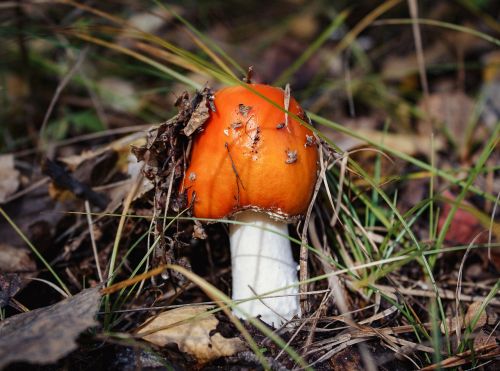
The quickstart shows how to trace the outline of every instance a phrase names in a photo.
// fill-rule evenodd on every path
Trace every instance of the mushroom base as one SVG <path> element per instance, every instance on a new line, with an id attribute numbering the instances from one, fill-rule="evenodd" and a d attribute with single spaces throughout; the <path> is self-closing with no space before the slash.
<path id="1" fill-rule="evenodd" d="M 234 313 L 241 318 L 260 316 L 261 320 L 270 325 L 278 327 L 295 316 L 300 316 L 300 310 L 298 293 L 297 264 L 293 259 L 290 241 L 284 236 L 288 236 L 288 228 L 286 224 L 271 219 L 268 215 L 251 211 L 246 211 L 236 215 L 235 220 L 246 223 L 251 223 L 251 225 L 230 224 L 230 236 L 232 267 L 232 297 L 234 301 L 247 300 L 235 306 Z M 256 295 L 261 295 L 275 290 L 280 290 L 261 298 L 256 298 Z M 284 288 L 294 284 L 294 287 Z"/>

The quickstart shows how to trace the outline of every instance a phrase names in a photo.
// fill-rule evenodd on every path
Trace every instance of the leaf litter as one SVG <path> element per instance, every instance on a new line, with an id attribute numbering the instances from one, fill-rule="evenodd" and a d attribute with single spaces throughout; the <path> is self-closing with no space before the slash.
<path id="1" fill-rule="evenodd" d="M 43 364 L 53 363 L 77 348 L 77 339 L 80 334 L 89 328 L 97 326 L 99 322 L 95 319 L 99 306 L 101 297 L 99 286 L 81 292 L 54 305 L 11 316 L 5 320 L 0 322 L 0 369 L 13 362 L 25 362 Z"/>
<path id="2" fill-rule="evenodd" d="M 166 311 L 147 319 L 144 325 L 140 327 L 136 334 L 139 337 L 158 346 L 165 346 L 171 343 L 175 343 L 182 352 L 186 352 L 195 357 L 201 364 L 209 362 L 218 358 L 231 356 L 246 349 L 245 343 L 237 337 L 225 337 L 218 329 L 220 322 L 214 313 L 207 312 L 215 307 L 208 305 L 195 305 L 182 307 Z"/>
<path id="3" fill-rule="evenodd" d="M 328 198 L 333 202 L 316 202 L 308 226 L 310 242 L 325 256 L 309 255 L 311 278 L 326 273 L 330 278 L 311 283 L 308 295 L 313 311 L 305 315 L 293 336 L 277 331 L 294 349 L 304 349 L 303 357 L 319 369 L 361 369 L 371 360 L 381 368 L 416 369 L 433 363 L 431 353 L 442 353 L 443 366 L 477 366 L 478 361 L 493 365 L 498 332 L 498 299 L 493 297 L 471 331 L 471 341 L 464 352 L 453 339 L 448 343 L 438 324 L 466 335 L 470 317 L 478 316 L 478 305 L 486 300 L 498 274 L 496 229 L 498 217 L 493 197 L 498 193 L 498 154 L 493 154 L 473 185 L 491 197 L 486 201 L 470 192 L 457 210 L 440 251 L 434 252 L 433 229 L 441 231 L 451 203 L 461 189 L 447 180 L 463 181 L 478 158 L 483 144 L 498 122 L 498 64 L 487 45 L 466 32 L 421 28 L 430 90 L 427 100 L 420 98 L 418 68 L 410 26 L 389 32 L 393 26 L 371 27 L 349 40 L 372 17 L 373 8 L 361 3 L 338 29 L 321 40 L 322 46 L 300 64 L 303 51 L 316 44 L 314 38 L 343 5 L 328 14 L 323 7 L 308 3 L 290 17 L 292 9 L 285 16 L 287 28 L 272 18 L 272 27 L 249 31 L 247 10 L 227 13 L 244 33 L 216 21 L 203 35 L 224 42 L 224 49 L 255 67 L 257 80 L 274 81 L 291 66 L 301 72 L 289 77 L 295 92 L 304 97 L 309 111 L 342 124 L 345 131 L 319 127 L 322 134 L 346 152 L 325 167 L 324 179 L 328 195 L 320 189 L 318 201 Z M 52 200 L 46 191 L 47 178 L 41 176 L 34 157 L 16 154 L 4 194 L 6 211 L 64 277 L 75 289 L 95 282 L 95 260 L 108 263 L 116 225 L 114 217 L 142 169 L 147 174 L 131 205 L 119 246 L 120 278 L 125 278 L 151 249 L 154 257 L 146 262 L 145 271 L 164 262 L 183 264 L 227 292 L 230 288 L 224 226 L 170 220 L 189 207 L 177 187 L 183 176 L 191 141 L 213 109 L 209 91 L 202 90 L 194 96 L 174 93 L 186 89 L 179 84 L 128 75 L 106 64 L 95 67 L 89 57 L 82 72 L 65 88 L 52 115 L 63 118 L 68 136 L 89 117 L 99 117 L 112 133 L 119 126 L 162 120 L 176 98 L 179 113 L 170 120 L 129 138 L 76 154 L 83 145 L 71 137 L 73 146 L 54 144 L 55 161 L 61 166 L 71 192 L 50 185 Z M 125 16 L 132 26 L 116 29 L 117 44 L 141 51 L 143 57 L 189 69 L 181 75 L 201 86 L 207 81 L 214 85 L 219 76 L 172 52 L 154 46 L 154 35 L 200 56 L 168 10 L 156 7 L 143 13 L 136 9 Z M 163 314 L 145 315 L 146 311 L 168 310 L 171 305 L 197 302 L 207 298 L 195 285 L 168 271 L 161 279 L 146 280 L 114 315 L 118 324 L 113 330 L 129 331 L 148 317 L 153 321 Z M 40 286 L 22 278 L 32 276 L 46 277 L 19 242 L 0 224 L 0 231 L 11 246 L 6 260 L 13 267 L 0 279 L 0 298 L 8 321 L 25 308 L 19 305 Z M 21 126 L 36 146 L 37 127 L 29 124 L 33 118 L 20 112 L 36 112 L 51 92 L 21 75 L 7 86 L 8 109 L 4 142 Z M 422 15 L 431 19 L 454 19 L 466 26 L 489 34 L 495 27 L 480 4 L 469 18 L 462 8 L 441 4 L 423 8 Z M 424 249 L 419 257 L 386 264 L 395 254 L 413 253 L 414 245 L 373 186 L 386 193 L 403 214 L 409 229 Z M 248 326 L 274 369 L 295 367 L 282 349 Z M 410 165 L 396 156 L 389 159 L 352 133 L 430 165 L 448 176 L 446 181 L 434 172 Z M 438 297 L 443 302 L 445 321 L 437 320 L 443 348 L 437 349 L 428 341 L 432 328 L 429 304 Z M 260 367 L 254 353 L 244 351 L 209 362 L 217 367 Z M 58 47 L 35 39 L 24 46 L 54 72 L 53 55 Z M 171 346 L 154 346 L 162 357 L 177 366 L 194 367 L 180 360 L 187 351 L 179 351 L 181 342 L 172 341 Z M 93 192 L 106 196 L 110 203 L 88 210 L 89 223 L 80 210 L 92 192 L 80 192 L 84 183 Z M 41 4 L 35 8 L 13 4 L 13 19 L 32 21 L 46 10 Z M 129 37 L 134 26 L 149 31 L 147 49 Z M 431 271 L 437 281 L 434 287 L 418 263 L 429 256 L 436 258 Z M 464 250 L 473 241 L 461 278 L 456 275 Z M 93 93 L 93 83 L 85 83 L 89 98 L 80 84 L 90 70 L 99 90 Z M 370 183 L 350 164 L 353 159 L 374 179 Z M 390 9 L 393 15 L 407 17 L 405 4 Z M 197 19 L 186 7 L 174 10 L 187 19 Z M 6 43 L 6 56 L 18 55 L 14 43 Z M 95 240 L 99 257 L 93 258 L 89 240 Z M 29 258 L 31 266 L 16 258 L 16 251 Z M 35 305 L 53 303 L 55 296 L 48 296 Z M 338 56 L 338 47 L 350 44 L 348 52 Z M 138 159 L 130 155 L 129 146 L 133 142 Z M 336 287 L 336 297 L 321 299 Z M 492 224 L 491 241 L 483 238 Z M 32 65 L 31 71 L 37 78 L 40 71 Z M 154 91 L 168 87 L 169 95 Z M 24 153 L 36 153 L 20 145 Z M 139 360 L 134 367 L 148 366 Z M 139 248 L 128 248 L 137 240 Z M 66 119 L 76 113 L 78 120 Z M 112 92 L 121 85 L 123 92 Z M 138 240 L 146 234 L 148 242 Z M 88 236 L 91 227 L 96 236 Z M 84 346 L 78 354 L 86 355 Z M 344 274 L 341 268 L 353 269 Z M 6 81 L 12 81 L 10 70 Z"/>

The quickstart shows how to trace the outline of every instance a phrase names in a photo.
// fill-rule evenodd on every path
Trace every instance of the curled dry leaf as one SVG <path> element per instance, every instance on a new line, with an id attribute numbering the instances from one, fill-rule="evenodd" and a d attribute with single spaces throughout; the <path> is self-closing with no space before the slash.
<path id="1" fill-rule="evenodd" d="M 488 316 L 486 311 L 479 312 L 481 308 L 482 302 L 477 301 L 470 304 L 465 315 L 459 315 L 458 318 L 456 316 L 452 318 L 447 319 L 447 327 L 450 332 L 455 332 L 457 328 L 464 329 L 470 327 L 473 332 L 481 328 L 487 324 Z M 441 331 L 444 335 L 446 333 L 445 328 L 443 322 L 441 325 Z"/>
<path id="2" fill-rule="evenodd" d="M 446 131 L 457 144 L 459 149 L 466 146 L 464 134 L 467 133 L 467 126 L 470 120 L 471 114 L 474 109 L 474 104 L 473 100 L 462 92 L 440 92 L 432 94 L 428 98 L 423 98 L 419 105 L 421 110 L 428 113 L 430 117 L 421 121 L 418 127 L 420 134 L 429 139 L 433 130 L 432 122 L 434 122 L 434 126 Z"/>
<path id="3" fill-rule="evenodd" d="M 213 94 L 210 88 L 206 87 L 203 91 L 196 96 L 193 102 L 195 108 L 193 110 L 190 118 L 185 127 L 183 131 L 186 136 L 190 136 L 197 130 L 209 119 L 210 115 L 210 110 L 214 111 L 215 109 L 213 106 Z"/>
<path id="4" fill-rule="evenodd" d="M 77 348 L 76 339 L 84 330 L 97 324 L 94 318 L 99 306 L 100 298 L 99 287 L 82 291 L 78 294 L 51 306 L 16 315 L 0 322 L 0 369 L 13 362 L 19 361 L 43 364 L 53 363 L 73 350 Z"/>
<path id="5" fill-rule="evenodd" d="M 483 327 L 487 322 L 487 314 L 485 310 L 480 313 L 482 302 L 476 301 L 470 305 L 464 318 L 464 324 L 466 327 L 473 326 L 473 330 Z"/>
<path id="6" fill-rule="evenodd" d="M 171 343 L 175 343 L 181 351 L 190 354 L 202 364 L 221 357 L 231 356 L 245 349 L 244 341 L 236 337 L 230 338 L 223 337 L 220 332 L 217 332 L 217 328 L 220 322 L 215 316 L 216 315 L 206 312 L 214 306 L 204 305 L 177 308 L 162 313 L 149 319 L 144 326 L 139 329 L 136 334 L 145 340 L 159 346 L 164 346 Z"/>
<path id="7" fill-rule="evenodd" d="M 6 307 L 11 301 L 11 300 L 21 288 L 21 277 L 17 274 L 0 273 L 0 309 Z"/>
<path id="8" fill-rule="evenodd" d="M 19 186 L 19 177 L 20 173 L 14 166 L 14 155 L 1 155 L 0 158 L 0 204 L 6 201 L 10 195 L 11 195 L 16 191 Z"/>

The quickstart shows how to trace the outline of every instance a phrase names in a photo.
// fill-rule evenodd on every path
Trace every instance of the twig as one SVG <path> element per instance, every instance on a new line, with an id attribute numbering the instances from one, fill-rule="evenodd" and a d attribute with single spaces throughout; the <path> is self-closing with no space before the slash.
<path id="1" fill-rule="evenodd" d="M 406 295 L 424 297 L 432 298 L 436 297 L 435 291 L 405 288 L 406 287 L 401 287 L 395 288 L 390 286 L 375 284 L 374 287 L 386 293 L 395 293 L 397 292 L 401 294 Z M 442 299 L 453 300 L 457 297 L 454 291 L 442 289 L 438 289 L 439 297 Z M 474 296 L 461 294 L 460 299 L 467 302 L 482 301 L 486 300 L 486 296 L 479 296 L 481 295 Z M 500 306 L 500 300 L 496 299 L 492 299 L 488 304 L 495 306 Z"/>
<path id="2" fill-rule="evenodd" d="M 286 127 L 288 132 L 290 132 L 290 130 L 288 126 L 289 117 L 288 113 L 290 100 L 291 93 L 290 89 L 290 85 L 288 82 L 285 87 L 284 101 L 285 117 L 285 127 Z"/>
<path id="3" fill-rule="evenodd" d="M 103 281 L 103 277 L 100 265 L 97 248 L 95 240 L 95 236 L 93 226 L 90 204 L 88 200 L 85 200 L 84 204 L 85 206 L 86 215 L 88 224 L 91 243 L 95 261 L 97 269 L 99 279 L 102 284 Z"/>
<path id="4" fill-rule="evenodd" d="M 428 371 L 451 367 L 455 367 L 461 365 L 471 362 L 471 360 L 467 359 L 473 355 L 475 359 L 481 358 L 492 357 L 496 356 L 500 354 L 500 348 L 496 343 L 492 343 L 469 350 L 458 354 L 452 357 L 446 359 L 439 363 L 431 365 L 421 369 L 421 371 Z"/>
<path id="5" fill-rule="evenodd" d="M 88 47 L 85 47 L 80 53 L 77 60 L 71 68 L 66 74 L 58 85 L 47 110 L 45 114 L 43 122 L 40 129 L 40 141 L 38 146 L 38 150 L 40 150 L 40 144 L 43 143 L 43 135 L 47 124 L 51 114 L 62 92 L 73 76 L 77 72 L 81 65 L 88 51 Z"/>
<path id="6" fill-rule="evenodd" d="M 420 25 L 417 21 L 418 19 L 418 9 L 416 0 L 408 0 L 408 4 L 412 21 L 412 28 L 415 44 L 417 60 L 419 71 L 420 80 L 425 98 L 424 103 L 424 107 L 426 115 L 426 119 L 430 121 L 431 131 L 433 132 L 433 125 L 432 120 L 430 120 L 429 99 L 429 91 L 425 65 L 425 60 L 423 52 L 422 40 L 421 36 Z"/>
<path id="7" fill-rule="evenodd" d="M 306 215 L 301 235 L 301 241 L 299 262 L 300 270 L 300 282 L 305 282 L 308 278 L 308 252 L 309 252 L 307 244 L 307 231 L 309 226 L 309 222 L 313 206 L 323 180 L 325 169 L 323 162 L 323 154 L 321 150 L 319 150 L 320 158 L 320 163 L 322 167 L 321 173 L 318 176 L 310 203 Z M 301 283 L 299 287 L 300 299 L 300 304 L 303 316 L 309 312 L 309 305 L 308 298 L 305 294 L 308 290 L 308 283 Z"/>

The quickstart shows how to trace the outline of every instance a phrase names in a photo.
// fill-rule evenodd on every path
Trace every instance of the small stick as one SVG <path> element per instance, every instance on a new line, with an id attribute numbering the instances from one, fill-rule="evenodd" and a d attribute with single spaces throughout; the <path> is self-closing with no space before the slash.
<path id="1" fill-rule="evenodd" d="M 103 281 L 102 271 L 101 270 L 99 261 L 97 248 L 95 240 L 94 230 L 93 230 L 91 213 L 90 204 L 86 199 L 84 203 L 87 219 L 88 224 L 91 243 L 94 256 L 98 274 L 100 282 L 102 283 Z"/>
<path id="2" fill-rule="evenodd" d="M 290 130 L 288 126 L 288 122 L 289 118 L 288 113 L 290 101 L 291 92 L 290 88 L 290 84 L 286 84 L 285 89 L 284 101 L 285 117 L 285 126 L 287 129 L 289 133 L 290 131 Z"/>

